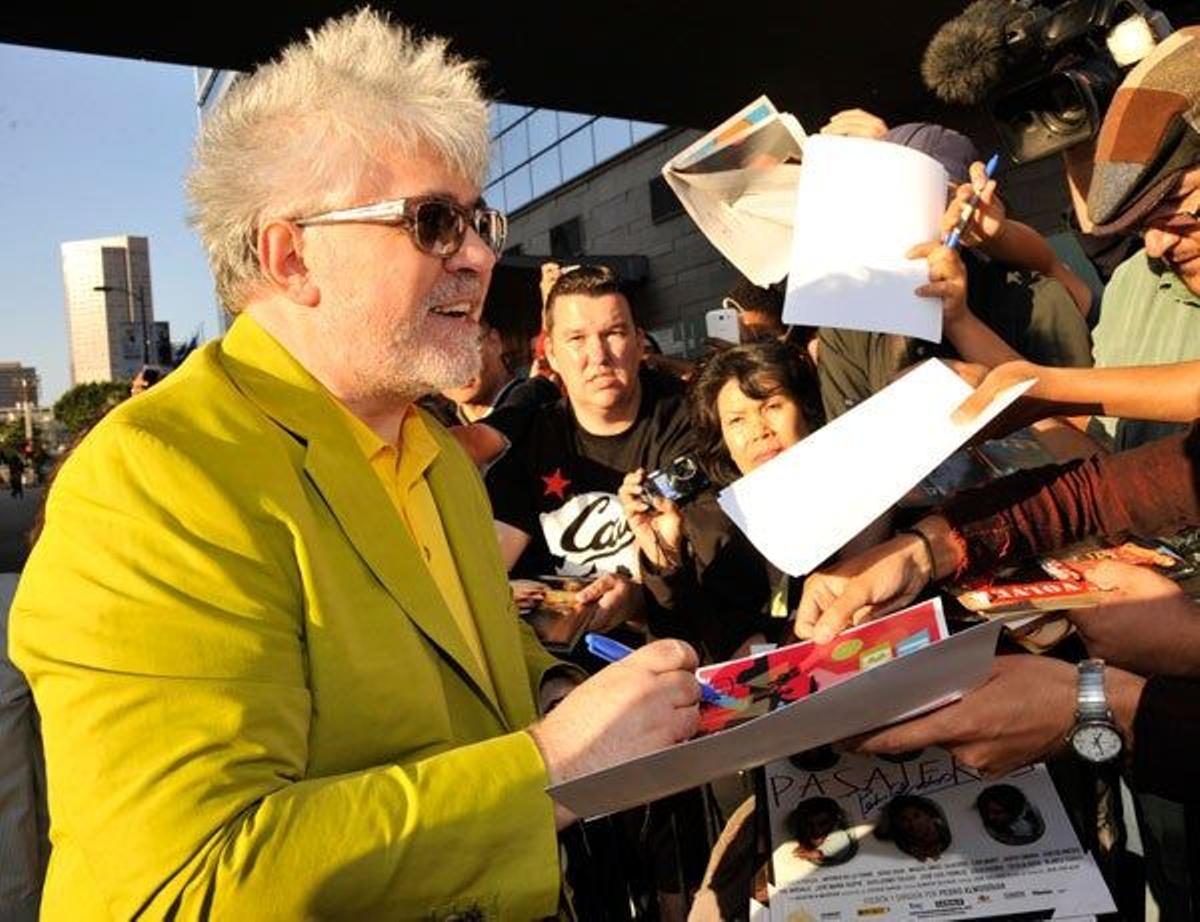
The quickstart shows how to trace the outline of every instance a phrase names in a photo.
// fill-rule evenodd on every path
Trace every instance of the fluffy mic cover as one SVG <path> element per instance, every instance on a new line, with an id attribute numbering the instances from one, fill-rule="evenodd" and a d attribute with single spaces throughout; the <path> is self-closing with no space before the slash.
<path id="1" fill-rule="evenodd" d="M 981 103 L 1003 78 L 1007 64 L 1005 30 L 1006 23 L 1021 12 L 1010 0 L 976 0 L 958 17 L 944 24 L 930 41 L 923 58 L 921 72 L 925 83 L 943 102 L 970 105 Z"/>

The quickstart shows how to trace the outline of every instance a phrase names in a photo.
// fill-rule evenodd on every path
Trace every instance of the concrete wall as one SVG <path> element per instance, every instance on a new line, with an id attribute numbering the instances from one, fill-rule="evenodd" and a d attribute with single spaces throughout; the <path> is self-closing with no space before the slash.
<path id="1" fill-rule="evenodd" d="M 650 181 L 660 175 L 662 165 L 701 134 L 693 131 L 668 131 L 647 141 L 511 215 L 508 246 L 520 245 L 523 255 L 550 257 L 550 228 L 577 217 L 581 220 L 584 256 L 644 255 L 650 267 L 646 282 L 633 292 L 640 323 L 653 333 L 668 353 L 691 353 L 697 351 L 703 335 L 703 314 L 716 306 L 738 275 L 682 211 L 655 225 L 651 217 Z"/>

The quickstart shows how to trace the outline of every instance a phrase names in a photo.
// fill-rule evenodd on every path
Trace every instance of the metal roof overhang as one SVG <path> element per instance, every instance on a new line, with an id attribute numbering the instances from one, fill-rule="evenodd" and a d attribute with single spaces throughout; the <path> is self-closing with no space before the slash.
<path id="1" fill-rule="evenodd" d="M 963 0 L 837 3 L 826 0 L 802 0 L 744 8 L 717 4 L 617 3 L 573 6 L 561 3 L 496 3 L 484 6 L 416 0 L 374 4 L 419 29 L 448 36 L 460 54 L 485 61 L 487 85 L 498 98 L 516 103 L 707 129 L 762 92 L 812 129 L 840 107 L 861 106 L 889 118 L 930 116 L 940 108 L 920 83 L 917 67 L 924 46 L 939 24 L 962 10 Z M 302 2 L 234 6 L 226 3 L 160 4 L 41 4 L 26 1 L 7 4 L 0 14 L 0 41 L 65 50 L 228 69 L 250 69 L 331 16 L 361 4 Z"/>

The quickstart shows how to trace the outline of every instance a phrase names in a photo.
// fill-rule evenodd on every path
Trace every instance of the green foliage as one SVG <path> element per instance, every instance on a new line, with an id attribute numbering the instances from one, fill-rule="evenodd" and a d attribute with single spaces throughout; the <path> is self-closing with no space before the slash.
<path id="1" fill-rule="evenodd" d="M 12 420 L 0 422 L 0 463 L 6 463 L 16 455 L 23 464 L 39 464 L 46 459 L 47 454 L 37 427 L 33 429 L 32 453 L 26 451 L 26 439 L 23 419 L 19 417 Z"/>
<path id="2" fill-rule="evenodd" d="M 0 422 L 0 457 L 13 453 L 18 453 L 22 451 L 25 443 L 24 423 L 21 418 L 8 421 Z"/>
<path id="3" fill-rule="evenodd" d="M 63 394 L 55 404 L 53 410 L 55 418 L 65 426 L 72 435 L 76 436 L 93 426 L 110 409 L 129 397 L 130 393 L 130 384 L 126 381 L 111 381 L 107 382 L 93 382 L 77 385 Z"/>

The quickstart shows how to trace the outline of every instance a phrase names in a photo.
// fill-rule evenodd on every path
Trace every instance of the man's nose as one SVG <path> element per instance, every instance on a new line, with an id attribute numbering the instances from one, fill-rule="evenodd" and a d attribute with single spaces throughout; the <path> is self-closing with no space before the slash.
<path id="1" fill-rule="evenodd" d="M 1144 241 L 1147 254 L 1153 258 L 1162 258 L 1181 238 L 1181 234 L 1159 228 L 1152 228 L 1146 230 L 1144 234 Z"/>
<path id="2" fill-rule="evenodd" d="M 587 357 L 590 364 L 606 364 L 610 359 L 610 353 L 604 336 L 589 336 L 586 341 Z"/>
<path id="3" fill-rule="evenodd" d="M 497 260 L 497 255 L 483 239 L 473 226 L 469 226 L 459 250 L 445 260 L 447 271 L 454 272 L 468 271 L 478 274 L 490 273 Z"/>

